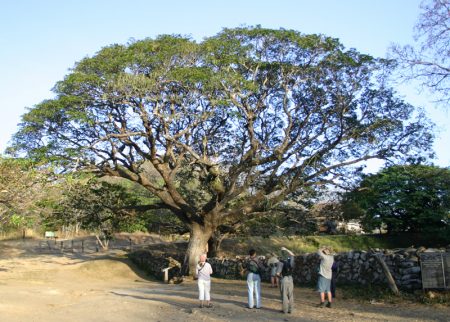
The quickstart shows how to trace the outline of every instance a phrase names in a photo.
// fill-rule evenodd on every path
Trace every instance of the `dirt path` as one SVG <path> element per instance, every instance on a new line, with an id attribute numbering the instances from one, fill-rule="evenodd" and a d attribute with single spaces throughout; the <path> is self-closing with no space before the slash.
<path id="1" fill-rule="evenodd" d="M 0 318 L 1 322 L 18 321 L 44 321 L 48 322 L 73 321 L 122 321 L 302 321 L 450 321 L 450 308 L 407 304 L 403 306 L 362 304 L 355 301 L 337 301 L 332 309 L 316 308 L 317 294 L 309 288 L 296 287 L 295 313 L 289 315 L 279 314 L 280 304 L 278 291 L 263 284 L 263 310 L 245 310 L 246 296 L 246 286 L 244 281 L 213 280 L 212 291 L 215 307 L 211 309 L 197 309 L 197 290 L 195 282 L 187 282 L 177 285 L 168 285 L 151 281 L 144 276 L 127 261 L 124 253 L 117 251 L 108 255 L 90 254 L 40 254 L 36 246 L 36 241 L 25 242 L 0 242 Z"/>

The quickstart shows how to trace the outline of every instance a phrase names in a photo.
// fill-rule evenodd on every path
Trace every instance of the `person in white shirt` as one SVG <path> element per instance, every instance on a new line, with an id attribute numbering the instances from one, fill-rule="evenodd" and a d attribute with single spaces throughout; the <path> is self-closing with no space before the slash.
<path id="1" fill-rule="evenodd" d="M 206 261 L 207 258 L 206 254 L 202 254 L 198 263 L 196 267 L 196 275 L 198 279 L 199 298 L 200 302 L 200 306 L 201 308 L 205 307 L 204 302 L 206 302 L 206 307 L 211 308 L 212 304 L 210 298 L 211 280 L 210 276 L 213 272 L 211 265 Z"/>

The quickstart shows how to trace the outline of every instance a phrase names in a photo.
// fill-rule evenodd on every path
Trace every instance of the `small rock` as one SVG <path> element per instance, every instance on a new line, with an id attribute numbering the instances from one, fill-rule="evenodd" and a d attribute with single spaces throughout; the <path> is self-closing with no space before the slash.
<path id="1" fill-rule="evenodd" d="M 430 291 L 428 291 L 426 295 L 429 299 L 432 299 L 436 298 L 436 294 L 434 292 Z"/>
<path id="2" fill-rule="evenodd" d="M 422 246 L 423 247 L 419 247 L 416 252 L 416 253 L 420 253 L 425 251 L 426 249 L 426 248 Z"/>

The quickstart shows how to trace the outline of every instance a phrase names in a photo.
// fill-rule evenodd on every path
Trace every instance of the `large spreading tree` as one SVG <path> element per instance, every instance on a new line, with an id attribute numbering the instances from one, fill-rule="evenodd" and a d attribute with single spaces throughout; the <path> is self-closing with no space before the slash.
<path id="1" fill-rule="evenodd" d="M 306 35 L 290 30 L 272 30 L 259 27 L 225 29 L 217 35 L 198 42 L 179 36 L 165 36 L 104 48 L 92 57 L 81 60 L 66 77 L 55 85 L 55 98 L 43 101 L 32 108 L 24 115 L 10 152 L 26 152 L 29 157 L 50 160 L 63 169 L 90 169 L 104 175 L 121 177 L 139 183 L 161 200 L 152 206 L 168 209 L 187 225 L 191 234 L 184 267 L 194 267 L 196 260 L 219 225 L 263 213 L 295 192 L 330 183 L 349 175 L 362 162 L 373 158 L 394 160 L 426 151 L 432 139 L 426 119 L 409 104 L 403 102 L 385 82 L 391 68 L 390 62 L 359 53 L 355 49 L 346 50 L 338 40 L 321 35 Z"/>

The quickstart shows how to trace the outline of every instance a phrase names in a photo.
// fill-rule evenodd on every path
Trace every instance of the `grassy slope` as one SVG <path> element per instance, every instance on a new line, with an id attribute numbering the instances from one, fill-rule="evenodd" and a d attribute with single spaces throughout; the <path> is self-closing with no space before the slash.
<path id="1" fill-rule="evenodd" d="M 226 239 L 222 242 L 221 255 L 233 256 L 234 255 L 243 255 L 247 254 L 249 249 L 253 248 L 261 255 L 266 255 L 273 252 L 279 253 L 280 248 L 284 246 L 297 254 L 315 252 L 321 246 L 325 245 L 330 246 L 337 252 L 344 252 L 352 250 L 368 250 L 371 248 L 377 248 L 390 249 L 413 246 L 419 247 L 423 245 L 429 246 L 423 239 L 416 236 L 410 236 L 364 235 L 324 235 L 322 236 L 306 236 L 284 237 L 273 237 L 269 238 L 255 237 Z"/>

